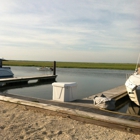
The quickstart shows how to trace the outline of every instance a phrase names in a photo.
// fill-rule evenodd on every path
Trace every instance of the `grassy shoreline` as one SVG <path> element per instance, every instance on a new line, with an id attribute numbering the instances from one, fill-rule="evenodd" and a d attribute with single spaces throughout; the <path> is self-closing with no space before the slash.
<path id="1" fill-rule="evenodd" d="M 137 64 L 129 63 L 100 63 L 84 62 L 57 62 L 56 60 L 56 67 L 63 68 L 81 68 L 96 69 L 112 69 L 127 70 L 134 70 L 136 65 Z M 50 61 L 29 61 L 13 60 L 8 60 L 10 61 L 5 61 L 4 60 L 3 65 L 14 66 L 28 66 L 43 67 L 53 67 L 53 60 L 52 62 Z"/>

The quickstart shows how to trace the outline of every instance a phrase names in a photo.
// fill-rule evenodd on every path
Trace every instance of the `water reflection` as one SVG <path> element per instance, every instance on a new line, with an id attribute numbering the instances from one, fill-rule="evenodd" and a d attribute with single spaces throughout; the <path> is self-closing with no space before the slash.
<path id="1" fill-rule="evenodd" d="M 77 87 L 77 98 L 80 99 L 108 90 L 124 84 L 126 80 L 126 74 L 128 73 L 132 73 L 132 71 L 126 70 L 114 70 L 96 69 L 92 69 L 62 68 L 57 68 L 56 70 L 56 74 L 58 75 L 56 79 L 57 82 L 76 82 L 78 86 Z M 28 85 L 16 86 L 11 87 L 7 87 L 4 89 L 0 89 L 1 92 L 6 92 L 10 94 L 22 95 L 22 96 L 38 98 L 45 99 L 52 99 L 52 83 L 29 83 Z M 20 67 L 12 66 L 11 68 L 14 73 L 14 76 L 17 77 L 36 76 L 45 74 L 49 75 L 53 73 L 49 72 L 39 71 L 34 67 Z M 126 113 L 133 115 L 140 115 L 140 107 L 139 107 L 132 102 L 122 100 L 123 104 L 118 103 L 116 111 Z"/>
<path id="2" fill-rule="evenodd" d="M 78 86 L 77 87 L 77 94 L 76 92 L 77 99 L 81 99 L 98 93 L 114 88 L 118 86 L 124 85 L 124 84 L 126 80 L 126 74 L 128 73 L 132 73 L 132 71 L 126 70 L 119 70 L 99 69 L 87 69 L 69 68 L 56 68 L 56 74 L 58 75 L 56 79 L 57 82 L 76 82 Z M 51 83 L 49 84 L 45 83 L 43 84 L 31 84 L 23 87 L 11 88 L 7 88 L 7 93 L 11 94 L 10 93 L 24 96 L 31 97 L 46 99 L 52 99 L 52 88 L 53 90 Z M 23 67 L 11 66 L 11 68 L 14 74 L 14 77 L 21 77 L 32 76 L 45 75 L 51 75 L 52 73 L 50 70 L 49 72 L 43 71 L 39 71 L 35 68 L 37 67 Z M 121 111 L 126 113 L 127 107 L 128 109 L 128 104 L 123 108 L 122 106 L 121 109 L 118 111 L 122 112 Z M 5 89 L 6 90 L 5 88 L 3 91 L 3 93 Z"/>
<path id="3" fill-rule="evenodd" d="M 96 94 L 100 92 L 111 89 L 124 84 L 126 80 L 126 73 L 130 72 L 129 71 L 123 70 L 116 70 L 96 69 L 88 69 L 68 68 L 56 68 L 56 74 L 58 75 L 56 79 L 57 82 L 76 82 L 78 86 L 77 87 L 77 99 L 85 98 L 86 97 Z M 20 94 L 21 95 L 35 97 L 49 99 L 53 98 L 52 97 L 52 86 L 51 84 L 49 85 L 42 85 L 35 87 L 30 87 L 26 88 L 16 89 L 8 89 L 8 93 Z M 37 67 L 22 67 L 12 66 L 11 68 L 14 73 L 14 76 L 17 77 L 35 76 L 47 74 L 53 74 L 50 72 L 39 71 L 35 68 Z"/>
<path id="4" fill-rule="evenodd" d="M 140 106 L 137 106 L 134 102 L 130 101 L 127 109 L 126 113 L 132 115 L 140 115 Z"/>

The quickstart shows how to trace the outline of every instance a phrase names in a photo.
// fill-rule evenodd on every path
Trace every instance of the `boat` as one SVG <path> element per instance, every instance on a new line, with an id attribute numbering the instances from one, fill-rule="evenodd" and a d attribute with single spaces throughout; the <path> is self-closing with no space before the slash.
<path id="1" fill-rule="evenodd" d="M 139 61 L 140 55 L 139 55 L 135 71 L 134 72 L 134 73 L 129 76 L 125 83 L 125 86 L 130 99 L 132 101 L 137 105 L 140 106 L 140 72 Z"/>
<path id="2" fill-rule="evenodd" d="M 3 61 L 8 61 L 6 59 L 2 58 L 0 58 L 0 78 L 12 78 L 14 76 L 13 72 L 12 72 L 10 67 L 3 67 L 2 64 Z"/>
<path id="3" fill-rule="evenodd" d="M 53 71 L 53 68 L 49 67 L 40 67 L 38 68 L 37 69 L 37 70 L 42 71 Z"/>

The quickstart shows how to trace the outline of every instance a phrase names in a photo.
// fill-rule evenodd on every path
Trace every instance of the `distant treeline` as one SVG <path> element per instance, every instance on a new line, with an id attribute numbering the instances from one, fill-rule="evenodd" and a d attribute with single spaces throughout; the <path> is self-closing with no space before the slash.
<path id="1" fill-rule="evenodd" d="M 128 70 L 134 70 L 136 66 L 136 64 L 128 63 L 100 63 L 84 62 L 57 62 L 56 60 L 56 67 L 63 68 L 81 68 L 96 69 L 113 69 Z M 14 60 L 11 60 L 7 61 L 3 61 L 3 65 L 16 66 L 28 66 L 43 67 L 53 67 L 53 60 L 52 62 L 50 61 L 28 61 Z"/>

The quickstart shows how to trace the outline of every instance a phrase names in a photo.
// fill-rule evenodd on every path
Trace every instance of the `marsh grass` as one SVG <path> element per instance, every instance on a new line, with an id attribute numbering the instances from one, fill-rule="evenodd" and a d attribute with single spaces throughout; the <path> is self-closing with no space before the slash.
<path id="1" fill-rule="evenodd" d="M 96 69 L 113 69 L 128 70 L 134 70 L 136 65 L 137 64 L 127 63 L 100 63 L 84 62 L 56 62 L 56 67 L 63 68 L 81 68 Z M 53 67 L 53 60 L 52 62 L 50 61 L 29 61 L 13 60 L 8 60 L 10 61 L 5 61 L 4 60 L 3 65 L 16 66 L 28 66 L 43 67 Z"/>

